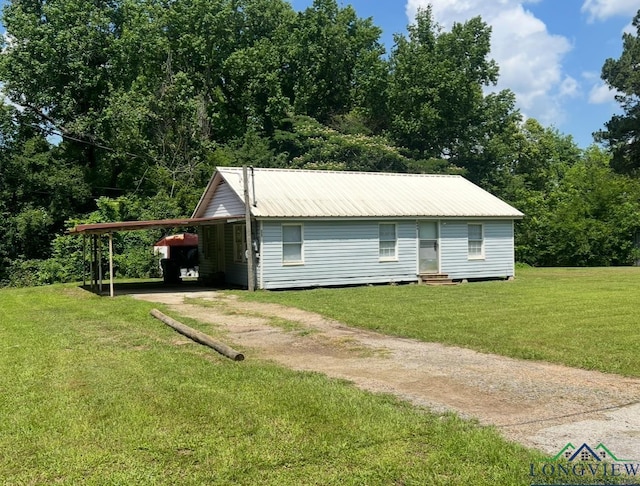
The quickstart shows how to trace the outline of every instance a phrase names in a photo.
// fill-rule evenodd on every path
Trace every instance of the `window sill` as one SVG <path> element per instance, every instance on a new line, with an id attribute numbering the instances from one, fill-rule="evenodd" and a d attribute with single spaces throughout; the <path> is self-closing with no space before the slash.
<path id="1" fill-rule="evenodd" d="M 478 256 L 480 257 L 468 257 L 468 260 L 471 261 L 484 261 L 487 259 L 483 256 Z"/>
<path id="2" fill-rule="evenodd" d="M 286 267 L 297 266 L 303 266 L 305 262 L 301 261 L 299 262 L 284 262 L 283 261 L 282 266 Z"/>
<path id="3" fill-rule="evenodd" d="M 394 257 L 395 258 L 381 258 L 380 257 L 379 262 L 383 263 L 384 262 L 397 262 L 399 261 L 398 258 Z"/>

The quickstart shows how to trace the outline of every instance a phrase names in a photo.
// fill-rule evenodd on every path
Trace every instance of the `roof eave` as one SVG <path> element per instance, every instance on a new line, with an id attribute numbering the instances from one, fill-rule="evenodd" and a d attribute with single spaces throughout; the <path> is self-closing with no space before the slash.
<path id="1" fill-rule="evenodd" d="M 204 190 L 198 203 L 192 214 L 191 218 L 197 218 L 201 212 L 201 208 L 206 208 L 207 203 L 210 201 L 214 187 L 214 181 L 219 174 L 221 178 L 222 177 L 217 168 L 216 170 L 210 179 L 205 190 Z"/>
<path id="2" fill-rule="evenodd" d="M 397 220 L 401 219 L 405 220 L 426 219 L 453 220 L 520 220 L 524 218 L 525 214 L 515 215 L 469 215 L 465 216 L 457 215 L 333 215 L 335 216 L 327 215 L 262 215 L 258 214 L 253 217 L 258 220 L 295 219 L 332 220 L 362 220 L 383 219 L 388 220 L 393 219 Z"/>
<path id="3" fill-rule="evenodd" d="M 112 222 L 102 223 L 82 224 L 68 230 L 68 234 L 97 235 L 106 234 L 121 231 L 134 231 L 181 227 L 197 226 L 201 226 L 231 219 L 238 218 L 244 216 L 227 216 L 223 217 L 195 218 L 137 221 Z"/>

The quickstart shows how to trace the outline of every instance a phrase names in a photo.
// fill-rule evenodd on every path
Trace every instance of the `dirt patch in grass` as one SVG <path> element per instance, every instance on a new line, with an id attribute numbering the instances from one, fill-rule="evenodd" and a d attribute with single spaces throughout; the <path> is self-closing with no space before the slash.
<path id="1" fill-rule="evenodd" d="M 467 349 L 388 336 L 350 327 L 317 314 L 273 304 L 243 302 L 235 296 L 212 292 L 138 294 L 136 298 L 169 305 L 171 312 L 202 322 L 201 330 L 224 335 L 226 342 L 244 353 L 247 359 L 268 359 L 297 370 L 316 371 L 332 377 L 349 380 L 361 388 L 376 392 L 391 393 L 437 412 L 453 411 L 465 417 L 477 419 L 481 424 L 496 426 L 506 438 L 554 455 L 570 442 L 577 446 L 585 442 L 594 447 L 601 442 L 619 458 L 640 460 L 640 380 L 631 378 L 540 362 L 521 360 L 481 353 Z M 289 329 L 277 323 L 282 319 L 296 324 Z M 191 299 L 202 299 L 202 305 Z"/>

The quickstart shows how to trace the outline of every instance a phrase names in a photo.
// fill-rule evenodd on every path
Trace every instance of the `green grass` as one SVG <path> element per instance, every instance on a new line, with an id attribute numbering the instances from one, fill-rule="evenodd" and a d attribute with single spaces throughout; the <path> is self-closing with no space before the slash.
<path id="1" fill-rule="evenodd" d="M 518 270 L 515 282 L 482 282 L 450 287 L 406 286 L 379 286 L 297 291 L 242 293 L 245 299 L 290 305 L 325 315 L 350 325 L 426 341 L 440 342 L 518 358 L 541 360 L 633 376 L 640 376 L 640 357 L 636 345 L 640 340 L 640 268 L 552 269 L 523 268 Z"/>
<path id="2" fill-rule="evenodd" d="M 224 359 L 205 347 L 186 343 L 170 329 L 148 315 L 154 305 L 124 297 L 100 298 L 66 285 L 46 288 L 0 290 L 0 484 L 12 485 L 59 484 L 133 485 L 273 484 L 506 485 L 529 484 L 529 464 L 544 459 L 538 454 L 502 440 L 495 431 L 451 416 L 436 416 L 387 396 L 365 393 L 346 383 L 311 373 L 299 373 L 250 359 L 240 363 Z"/>

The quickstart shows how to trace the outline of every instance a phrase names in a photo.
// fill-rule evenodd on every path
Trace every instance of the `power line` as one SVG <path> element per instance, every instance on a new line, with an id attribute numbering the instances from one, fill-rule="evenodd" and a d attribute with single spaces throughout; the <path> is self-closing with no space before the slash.
<path id="1" fill-rule="evenodd" d="M 48 129 L 41 126 L 37 124 L 32 123 L 28 126 L 44 130 L 47 134 L 54 135 L 58 136 L 64 139 L 73 141 L 105 150 L 114 153 L 119 153 L 119 151 L 113 148 L 103 144 L 90 140 L 75 137 L 66 133 L 58 128 L 54 129 L 52 128 Z M 120 153 L 127 155 L 134 158 L 147 158 L 136 154 L 131 153 L 125 151 Z M 78 136 L 84 136 L 92 139 L 92 136 L 81 134 Z"/>

